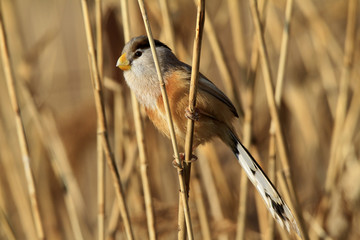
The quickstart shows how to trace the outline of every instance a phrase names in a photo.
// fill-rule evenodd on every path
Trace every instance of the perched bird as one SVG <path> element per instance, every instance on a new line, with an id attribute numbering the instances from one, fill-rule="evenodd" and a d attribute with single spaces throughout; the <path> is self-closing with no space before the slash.
<path id="1" fill-rule="evenodd" d="M 234 106 L 227 96 L 210 81 L 204 75 L 200 74 L 198 81 L 198 88 L 196 100 L 197 118 L 195 122 L 193 142 L 193 148 L 210 140 L 215 137 L 219 137 L 222 141 L 230 147 L 249 178 L 260 194 L 272 215 L 282 227 L 285 227 L 289 232 L 292 227 L 299 235 L 299 231 L 295 220 L 290 210 L 281 197 L 276 189 L 267 177 L 259 165 L 254 159 L 246 148 L 242 144 L 236 134 L 232 125 L 232 120 L 238 116 L 237 112 Z M 160 131 L 168 137 L 170 136 L 165 110 L 157 74 L 151 51 L 149 42 L 147 36 L 138 36 L 130 40 L 124 47 L 122 53 L 117 62 L 116 66 L 123 70 L 124 77 L 128 85 L 135 94 L 139 102 L 145 107 L 148 117 Z M 185 111 L 188 106 L 189 92 L 191 72 L 191 67 L 177 59 L 169 47 L 157 40 L 155 40 L 156 49 L 167 92 L 177 140 L 180 148 L 184 149 L 187 121 Z"/>

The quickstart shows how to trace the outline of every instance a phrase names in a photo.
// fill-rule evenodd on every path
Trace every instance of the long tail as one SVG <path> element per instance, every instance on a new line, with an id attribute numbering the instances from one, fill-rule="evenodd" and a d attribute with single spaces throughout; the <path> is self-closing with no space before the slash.
<path id="1" fill-rule="evenodd" d="M 301 235 L 299 229 L 293 216 L 290 210 L 286 204 L 282 199 L 280 195 L 274 186 L 265 174 L 261 168 L 248 151 L 241 143 L 235 134 L 229 129 L 230 137 L 231 141 L 230 145 L 240 164 L 245 171 L 247 175 L 250 180 L 254 185 L 260 194 L 264 201 L 268 209 L 272 215 L 281 226 L 286 228 L 289 233 L 291 227 L 300 237 Z"/>

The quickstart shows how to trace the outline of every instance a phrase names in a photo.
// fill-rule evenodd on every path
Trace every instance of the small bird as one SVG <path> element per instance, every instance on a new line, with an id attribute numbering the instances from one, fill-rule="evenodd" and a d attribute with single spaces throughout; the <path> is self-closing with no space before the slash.
<path id="1" fill-rule="evenodd" d="M 208 79 L 200 73 L 198 81 L 198 89 L 196 99 L 196 119 L 194 127 L 193 146 L 195 148 L 199 145 L 211 140 L 215 137 L 219 137 L 224 143 L 230 147 L 249 178 L 259 192 L 272 216 L 276 219 L 279 224 L 290 232 L 290 228 L 300 235 L 296 222 L 290 210 L 283 200 L 274 186 L 254 159 L 249 152 L 242 144 L 236 134 L 232 125 L 232 121 L 235 117 L 239 117 L 237 112 L 234 106 L 227 96 Z M 135 93 L 137 99 L 144 107 L 149 118 L 158 129 L 169 138 L 170 136 L 162 95 L 156 70 L 148 39 L 146 36 L 138 36 L 130 40 L 124 47 L 122 53 L 117 62 L 116 66 L 122 70 L 126 81 L 131 90 Z M 176 138 L 180 148 L 184 149 L 187 122 L 186 111 L 188 104 L 191 73 L 191 67 L 179 60 L 173 53 L 170 48 L 160 41 L 155 40 L 156 51 L 163 76 L 171 110 L 171 114 L 173 119 Z"/>

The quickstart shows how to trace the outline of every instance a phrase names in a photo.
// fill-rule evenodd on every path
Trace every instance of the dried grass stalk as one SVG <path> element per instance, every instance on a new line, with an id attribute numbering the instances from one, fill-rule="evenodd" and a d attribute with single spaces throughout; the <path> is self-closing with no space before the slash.
<path id="1" fill-rule="evenodd" d="M 175 43 L 174 32 L 172 24 L 172 22 L 169 11 L 168 1 L 166 0 L 159 0 L 160 10 L 163 18 L 162 18 L 164 22 L 164 31 L 166 39 L 166 41 L 169 45 L 170 48 L 176 53 Z"/>
<path id="2" fill-rule="evenodd" d="M 196 99 L 198 78 L 200 62 L 201 44 L 202 39 L 204 22 L 205 18 L 205 0 L 199 0 L 197 14 L 196 32 L 194 42 L 192 64 L 192 68 L 190 84 L 189 101 L 189 105 L 188 109 L 191 114 L 195 114 Z M 185 162 L 186 164 L 190 163 L 192 152 L 193 133 L 194 127 L 194 120 L 189 118 L 187 122 L 187 129 L 185 143 Z"/>
<path id="3" fill-rule="evenodd" d="M 144 133 L 140 111 L 139 104 L 134 93 L 132 91 L 131 95 L 131 99 L 134 117 L 137 141 L 138 145 L 140 162 L 140 169 L 142 185 L 144 194 L 146 213 L 147 219 L 147 223 L 149 235 L 149 239 L 154 240 L 156 239 L 155 220 L 152 199 L 149 180 L 148 175 L 147 166 L 148 162 L 146 154 L 145 145 L 145 140 Z M 123 26 L 125 42 L 128 42 L 130 39 L 130 30 L 128 9 L 128 5 L 127 0 L 121 0 L 121 7 Z"/>
<path id="4" fill-rule="evenodd" d="M 213 22 L 211 18 L 208 18 L 205 24 L 205 28 L 206 34 L 209 40 L 210 44 L 212 50 L 220 72 L 225 85 L 226 92 L 239 114 L 239 115 L 243 115 L 243 111 L 242 107 L 240 103 L 240 96 L 236 90 L 236 86 L 233 78 L 230 71 L 228 62 L 227 62 L 217 36 Z M 207 11 L 205 11 L 205 14 L 208 15 Z"/>
<path id="5" fill-rule="evenodd" d="M 50 163 L 60 186 L 63 191 L 64 199 L 74 235 L 76 239 L 83 239 L 80 226 L 80 222 L 85 219 L 84 212 L 84 202 L 80 190 L 80 188 L 72 171 L 68 157 L 67 157 L 65 148 L 60 138 L 59 133 L 56 128 L 55 120 L 49 110 L 45 110 L 43 114 L 40 113 L 36 106 L 34 99 L 31 95 L 30 91 L 26 84 L 21 80 L 19 83 L 19 89 L 22 96 L 27 105 L 27 110 L 29 113 L 40 136 L 42 142 L 49 152 L 50 158 Z"/>
<path id="6" fill-rule="evenodd" d="M 335 184 L 336 179 L 339 165 L 336 151 L 339 151 L 342 145 L 340 140 L 344 126 L 345 119 L 347 114 L 347 107 L 349 95 L 350 79 L 350 73 L 352 68 L 355 51 L 356 33 L 357 7 L 358 1 L 350 0 L 348 7 L 348 13 L 346 35 L 344 51 L 343 66 L 342 73 L 340 81 L 340 86 L 338 99 L 336 109 L 335 119 L 332 138 L 331 142 L 330 155 L 329 165 L 326 179 L 325 188 L 326 192 L 330 192 Z"/>
<path id="7" fill-rule="evenodd" d="M 152 200 L 149 180 L 148 175 L 148 162 L 145 149 L 145 142 L 143 129 L 140 112 L 139 105 L 134 94 L 132 94 L 132 101 L 134 113 L 135 125 L 138 145 L 139 149 L 140 165 L 140 169 L 142 185 L 144 193 L 145 204 L 149 237 L 150 240 L 156 240 L 155 220 Z"/>
<path id="8" fill-rule="evenodd" d="M 81 231 L 80 223 L 85 219 L 83 200 L 81 195 L 80 190 L 72 171 L 64 147 L 57 130 L 54 118 L 50 111 L 46 111 L 41 115 L 42 119 L 38 119 L 39 114 L 35 109 L 35 104 L 30 97 L 28 90 L 23 90 L 27 92 L 27 97 L 26 98 L 32 107 L 31 108 L 35 110 L 32 114 L 34 118 L 44 144 L 47 148 L 51 156 L 51 165 L 63 192 L 66 207 L 75 239 L 80 240 L 84 239 L 83 234 Z M 88 234 L 85 236 L 89 236 L 89 232 Z"/>
<path id="9" fill-rule="evenodd" d="M 193 239 L 193 235 L 191 223 L 190 212 L 188 204 L 186 195 L 185 182 L 183 177 L 183 173 L 179 156 L 175 134 L 174 127 L 170 110 L 168 98 L 166 91 L 165 84 L 163 79 L 156 52 L 155 47 L 154 41 L 151 30 L 143 0 L 138 0 L 139 5 L 142 15 L 145 27 L 149 41 L 157 72 L 161 90 L 162 96 L 164 103 L 166 114 L 170 132 L 171 140 L 174 152 L 174 155 L 176 163 L 179 167 L 177 168 L 180 187 L 180 191 L 181 199 L 183 203 L 184 212 L 188 235 L 189 239 Z"/>
<path id="10" fill-rule="evenodd" d="M 286 4 L 285 15 L 285 19 L 282 37 L 280 53 L 279 64 L 278 68 L 276 85 L 275 94 L 275 100 L 278 110 L 280 107 L 280 105 L 284 80 L 286 62 L 287 62 L 289 40 L 290 36 L 290 31 L 289 33 L 290 26 L 290 22 L 292 14 L 292 10 L 293 0 L 288 0 Z M 270 178 L 275 185 L 275 177 L 276 165 L 275 156 L 276 152 L 275 129 L 275 125 L 272 119 L 270 129 L 270 133 L 269 156 L 269 166 Z M 275 229 L 274 219 L 270 215 L 269 217 L 270 224 L 269 231 L 269 239 L 274 239 Z"/>
<path id="11" fill-rule="evenodd" d="M 111 149 L 109 141 L 107 132 L 106 119 L 104 105 L 102 96 L 103 96 L 102 86 L 99 77 L 98 69 L 95 57 L 94 45 L 93 43 L 88 10 L 87 4 L 85 0 L 81 0 L 82 9 L 87 42 L 88 48 L 88 54 L 89 62 L 93 84 L 93 91 L 95 99 L 95 103 L 99 126 L 98 130 L 98 134 L 100 135 L 103 148 L 108 165 L 113 178 L 113 182 L 117 199 L 119 206 L 120 212 L 122 216 L 124 223 L 126 234 L 128 239 L 133 239 L 133 233 L 128 212 L 127 206 L 125 200 L 119 172 L 116 166 L 115 160 Z"/>
<path id="12" fill-rule="evenodd" d="M 105 228 L 104 226 L 105 222 L 105 164 L 100 135 L 97 135 L 97 194 L 98 214 L 97 218 L 98 228 L 98 240 L 104 240 Z M 95 0 L 95 9 L 96 31 L 96 45 L 97 53 L 96 51 L 97 56 L 96 57 L 99 76 L 101 82 L 103 78 L 103 62 L 102 29 L 102 0 Z M 97 122 L 98 128 L 100 131 L 101 122 Z"/>
<path id="13" fill-rule="evenodd" d="M 246 102 L 244 114 L 243 139 L 245 148 L 249 148 L 251 143 L 252 133 L 253 108 L 254 94 L 254 88 L 256 76 L 256 72 L 258 65 L 258 51 L 257 42 L 253 41 L 250 64 L 247 79 L 247 88 L 245 94 L 246 98 Z M 236 240 L 240 240 L 245 239 L 245 231 L 246 219 L 247 207 L 248 185 L 249 181 L 247 176 L 244 170 L 242 170 L 241 173 L 240 183 L 239 202 L 237 221 Z M 261 21 L 264 22 L 264 13 L 267 0 L 262 0 L 259 7 L 259 11 L 261 14 Z M 258 201 L 256 201 L 257 206 L 258 205 Z"/>
<path id="14" fill-rule="evenodd" d="M 264 37 L 262 33 L 262 28 L 260 20 L 256 0 L 251 0 L 250 4 L 259 46 L 261 62 L 266 94 L 269 108 L 272 120 L 275 126 L 276 140 L 279 154 L 289 188 L 292 203 L 295 207 L 295 212 L 293 212 L 298 223 L 301 234 L 305 239 L 309 239 L 307 232 L 305 229 L 302 214 L 295 191 L 291 173 L 289 165 L 288 156 L 285 145 L 284 136 L 281 125 L 279 117 L 278 109 L 276 103 L 274 95 L 274 90 L 272 84 L 269 62 L 265 45 Z"/>
<path id="15" fill-rule="evenodd" d="M 41 219 L 38 202 L 34 179 L 30 164 L 31 158 L 30 160 L 28 145 L 26 137 L 25 132 L 24 126 L 18 102 L 18 98 L 15 89 L 15 80 L 13 74 L 12 67 L 10 61 L 8 47 L 6 39 L 6 33 L 5 31 L 1 6 L 0 8 L 0 48 L 3 68 L 5 73 L 5 78 L 7 86 L 10 99 L 11 105 L 14 115 L 18 138 L 20 146 L 20 151 L 22 156 L 22 160 L 24 168 L 27 185 L 31 206 L 32 213 L 37 235 L 39 239 L 45 239 L 42 220 Z"/>
<path id="16" fill-rule="evenodd" d="M 218 228 L 220 228 L 223 226 L 220 223 L 224 222 L 225 219 L 221 205 L 221 203 L 218 190 L 216 189 L 216 185 L 214 181 L 214 179 L 209 163 L 209 157 L 210 151 L 206 150 L 211 146 L 207 144 L 203 147 L 204 151 L 199 151 L 200 155 L 199 156 L 201 160 L 202 161 L 199 161 L 200 166 L 200 170 L 199 170 L 201 174 L 202 182 L 207 184 L 206 185 L 205 192 L 206 192 L 209 203 L 210 210 L 211 214 L 213 217 L 215 222 L 219 224 Z M 223 240 L 224 240 L 228 239 L 228 235 L 226 232 L 224 233 L 219 234 L 218 239 Z"/>
<path id="17" fill-rule="evenodd" d="M 247 44 L 245 40 L 244 33 L 244 25 L 242 20 L 241 22 L 240 3 L 240 2 L 236 0 L 228 0 L 228 5 L 230 17 L 231 32 L 232 32 L 233 43 L 234 53 L 239 67 L 244 67 L 247 65 L 247 61 L 246 50 Z"/>
<path id="18" fill-rule="evenodd" d="M 201 227 L 202 239 L 211 239 L 211 235 L 209 223 L 207 215 L 207 211 L 204 200 L 203 194 L 202 187 L 200 183 L 199 174 L 197 173 L 196 166 L 191 173 L 192 175 L 192 179 L 191 183 L 192 189 L 194 195 L 193 197 L 195 201 L 196 206 L 199 218 L 200 226 Z"/>
<path id="19" fill-rule="evenodd" d="M 14 233 L 8 221 L 8 219 L 5 213 L 2 208 L 1 206 L 0 208 L 0 222 L 2 230 L 2 234 L 7 238 L 5 239 L 12 240 L 16 240 Z"/>
<path id="20" fill-rule="evenodd" d="M 190 114 L 195 114 L 196 99 L 198 78 L 200 63 L 201 43 L 203 34 L 203 30 L 205 18 L 205 0 L 199 0 L 197 4 L 197 12 L 196 29 L 193 47 L 192 68 L 190 84 L 189 97 L 189 103 L 188 110 Z M 193 138 L 194 124 L 194 120 L 189 118 L 187 121 L 187 128 L 185 142 L 185 160 L 183 172 L 184 174 L 187 199 L 188 199 L 188 195 L 190 183 L 191 168 L 192 148 Z M 186 227 L 184 221 L 181 221 L 182 216 L 179 216 L 179 226 L 178 239 L 185 239 L 183 232 L 185 232 Z M 184 213 L 179 211 L 179 215 Z"/>

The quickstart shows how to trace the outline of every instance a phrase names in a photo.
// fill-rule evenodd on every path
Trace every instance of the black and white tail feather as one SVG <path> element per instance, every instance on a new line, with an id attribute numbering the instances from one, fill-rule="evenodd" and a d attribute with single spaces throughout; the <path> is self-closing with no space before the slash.
<path id="1" fill-rule="evenodd" d="M 245 171 L 247 175 L 250 180 L 254 185 L 260 194 L 264 201 L 269 211 L 279 224 L 289 232 L 291 227 L 300 237 L 301 235 L 295 220 L 290 210 L 281 197 L 271 182 L 267 177 L 261 168 L 244 146 L 241 143 L 235 134 L 230 130 L 229 131 L 233 142 L 232 149 L 238 160 L 240 164 Z"/>

